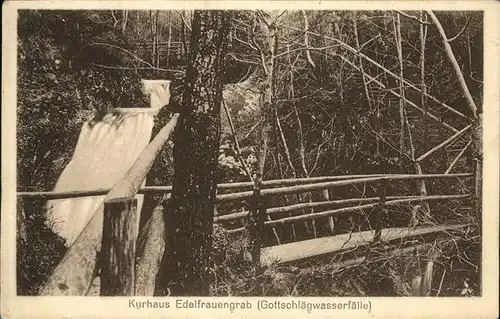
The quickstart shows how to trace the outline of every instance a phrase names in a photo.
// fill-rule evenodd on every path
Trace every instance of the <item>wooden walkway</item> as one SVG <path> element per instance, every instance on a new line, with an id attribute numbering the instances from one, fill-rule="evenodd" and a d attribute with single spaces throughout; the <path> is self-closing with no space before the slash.
<path id="1" fill-rule="evenodd" d="M 370 244 L 373 241 L 375 232 L 371 230 L 354 233 L 350 233 L 301 241 L 263 248 L 261 251 L 261 266 L 267 266 L 276 262 L 280 264 L 299 260 L 338 252 Z M 454 225 L 444 225 L 414 228 L 387 228 L 382 230 L 381 235 L 381 241 L 384 242 L 411 237 L 457 230 L 471 225 L 469 224 L 458 224 Z"/>

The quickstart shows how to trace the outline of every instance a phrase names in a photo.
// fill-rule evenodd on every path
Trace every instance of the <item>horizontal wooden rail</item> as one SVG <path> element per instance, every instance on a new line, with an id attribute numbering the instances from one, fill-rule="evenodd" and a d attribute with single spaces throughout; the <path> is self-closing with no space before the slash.
<path id="1" fill-rule="evenodd" d="M 64 192 L 44 191 L 31 191 L 33 192 L 21 191 L 17 192 L 17 197 L 30 198 L 53 199 L 63 199 L 84 197 L 93 196 L 102 196 L 107 194 L 112 189 L 97 189 L 95 190 L 73 191 Z M 391 176 L 398 176 L 401 174 L 391 174 L 387 175 L 379 174 L 374 174 L 372 175 L 355 175 L 333 176 L 326 176 L 307 178 L 288 179 L 276 180 L 269 180 L 262 183 L 263 187 L 269 187 L 309 184 L 319 182 L 343 180 L 353 179 L 366 177 Z M 252 190 L 253 184 L 252 182 L 242 182 L 238 183 L 222 183 L 217 185 L 218 191 L 233 190 L 239 190 L 247 188 Z M 162 194 L 171 193 L 172 189 L 172 186 L 145 186 L 138 191 L 138 194 Z"/>
<path id="2" fill-rule="evenodd" d="M 456 174 L 428 174 L 424 175 L 410 174 L 392 174 L 384 175 L 380 174 L 370 175 L 351 175 L 346 178 L 342 176 L 320 177 L 300 179 L 282 180 L 271 180 L 262 182 L 264 186 L 272 186 L 291 185 L 293 186 L 263 190 L 263 195 L 266 194 L 276 195 L 283 191 L 283 194 L 289 194 L 286 192 L 297 193 L 302 191 L 296 189 L 296 185 L 300 185 L 307 191 L 317 189 L 325 189 L 332 187 L 378 181 L 382 179 L 386 179 L 390 181 L 411 179 L 415 180 L 424 179 L 433 179 L 461 177 L 471 177 L 472 173 L 458 173 Z M 111 189 L 96 189 L 98 190 L 59 192 L 54 192 L 50 191 L 44 192 L 17 192 L 17 197 L 28 198 L 53 199 L 63 199 L 93 196 L 102 196 L 107 194 Z M 252 192 L 247 191 L 228 194 L 223 194 L 217 195 L 217 202 L 222 203 L 247 199 Z M 156 193 L 161 194 L 170 193 L 173 186 L 147 186 L 138 190 L 137 194 L 152 194 Z M 251 187 L 251 183 L 225 183 L 217 185 L 219 190 L 241 189 L 242 188 Z M 316 181 L 329 181 L 318 184 L 315 184 Z M 308 186 L 314 186 L 313 188 Z"/>
<path id="3" fill-rule="evenodd" d="M 339 205 L 355 204 L 375 202 L 379 200 L 379 197 L 372 197 L 368 198 L 357 198 L 327 201 L 315 202 L 301 203 L 287 206 L 275 207 L 267 209 L 267 214 L 270 215 L 281 213 L 297 211 L 305 209 L 314 208 L 324 208 Z M 221 215 L 214 217 L 214 222 L 228 221 L 235 220 L 248 217 L 249 211 L 243 211 L 241 212 L 233 213 L 225 215 Z M 404 199 L 409 198 L 413 198 L 416 196 L 387 196 L 387 200 Z"/>
<path id="4" fill-rule="evenodd" d="M 362 205 L 351 207 L 347 207 L 315 213 L 311 214 L 284 218 L 272 221 L 265 222 L 266 226 L 274 227 L 275 224 L 285 224 L 296 222 L 293 218 L 297 218 L 300 220 L 316 219 L 333 216 L 339 214 L 352 212 L 360 210 L 373 208 L 380 204 L 377 202 L 377 203 Z M 435 195 L 426 197 L 416 196 L 402 196 L 398 198 L 397 196 L 388 196 L 385 198 L 392 201 L 384 203 L 395 205 L 403 203 L 418 202 L 424 200 L 434 200 L 457 199 L 461 199 L 470 197 L 473 195 Z M 247 227 L 240 227 L 233 229 L 229 229 L 227 233 L 238 233 L 244 231 Z M 294 205 L 283 207 L 284 209 L 289 207 L 295 209 L 293 206 L 303 205 L 298 203 L 297 205 Z M 377 197 L 372 201 L 377 201 L 380 199 Z M 234 213 L 236 214 L 240 214 L 244 212 Z M 239 215 L 240 218 L 244 216 Z M 300 218 L 302 217 L 309 217 L 307 218 Z M 280 223 L 280 222 L 284 220 L 284 222 Z"/>
<path id="5" fill-rule="evenodd" d="M 343 186 L 367 183 L 386 181 L 411 180 L 438 179 L 453 177 L 455 178 L 460 177 L 472 177 L 472 173 L 461 173 L 459 174 L 424 174 L 420 175 L 416 174 L 410 175 L 401 175 L 389 176 L 375 177 L 328 182 L 313 184 L 267 189 L 262 190 L 261 195 L 283 195 L 299 193 L 309 191 L 326 189 Z M 247 200 L 254 194 L 250 191 L 218 195 L 216 199 L 218 203 L 222 203 Z"/>
<path id="6" fill-rule="evenodd" d="M 97 254 L 101 249 L 101 244 L 103 225 L 103 208 L 104 204 L 102 203 L 76 240 L 69 248 L 67 252 L 61 261 L 40 291 L 40 295 L 51 295 L 80 296 L 86 294 L 92 282 L 96 265 L 97 258 Z M 139 189 L 157 156 L 173 131 L 177 123 L 179 114 L 174 114 L 172 118 L 143 150 L 138 158 L 125 175 L 111 190 L 106 196 L 105 201 L 108 201 L 119 198 L 130 198 L 134 197 Z"/>
<path id="7" fill-rule="evenodd" d="M 50 191 L 30 192 L 26 192 L 22 191 L 17 193 L 18 197 L 34 199 L 44 199 L 48 200 L 59 199 L 64 199 L 85 197 L 94 196 L 103 196 L 109 193 L 110 189 L 95 189 L 97 190 L 81 191 L 76 191 L 58 192 Z"/>
<path id="8" fill-rule="evenodd" d="M 350 175 L 328 176 L 324 176 L 304 178 L 285 179 L 277 180 L 272 180 L 262 181 L 262 189 L 275 187 L 280 186 L 290 186 L 308 184 L 333 181 L 373 177 L 388 176 L 384 174 L 365 174 L 363 175 Z M 234 183 L 218 184 L 218 190 L 226 190 L 240 189 L 245 188 L 252 189 L 254 183 L 250 182 L 242 182 L 238 183 Z M 398 176 L 402 174 L 388 174 L 391 176 Z"/>
<path id="9" fill-rule="evenodd" d="M 183 46 L 183 42 L 176 41 L 172 41 L 170 42 L 160 42 L 156 43 L 158 47 L 163 46 L 172 46 L 170 47 L 179 46 Z M 135 46 L 146 46 L 144 45 L 152 46 L 153 44 L 153 42 L 139 42 L 135 43 Z"/>
<path id="10" fill-rule="evenodd" d="M 369 204 L 361 205 L 354 207 L 347 207 L 338 209 L 330 210 L 304 215 L 283 218 L 278 220 L 266 221 L 264 224 L 269 227 L 273 226 L 286 224 L 300 221 L 316 219 L 325 217 L 329 217 L 334 215 L 372 208 L 376 207 L 378 203 Z M 459 195 L 439 195 L 421 196 L 410 198 L 393 200 L 385 202 L 384 205 L 391 206 L 408 203 L 423 201 L 434 201 L 454 199 L 461 199 L 468 198 L 472 196 L 467 194 L 465 195 L 461 194 Z"/>

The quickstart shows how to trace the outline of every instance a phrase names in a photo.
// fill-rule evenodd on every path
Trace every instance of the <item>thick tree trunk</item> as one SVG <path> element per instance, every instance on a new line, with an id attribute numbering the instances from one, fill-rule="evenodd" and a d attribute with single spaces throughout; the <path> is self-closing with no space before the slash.
<path id="1" fill-rule="evenodd" d="M 169 280 L 165 283 L 172 295 L 209 295 L 209 272 L 213 225 L 213 215 L 216 192 L 216 176 L 217 162 L 220 140 L 220 109 L 222 101 L 224 58 L 227 52 L 227 39 L 230 23 L 230 17 L 227 11 L 195 11 L 193 20 L 190 55 L 185 82 L 179 131 L 174 140 L 174 159 L 175 171 L 172 194 L 171 213 L 166 213 L 167 246 L 167 254 L 165 254 L 166 274 Z"/>

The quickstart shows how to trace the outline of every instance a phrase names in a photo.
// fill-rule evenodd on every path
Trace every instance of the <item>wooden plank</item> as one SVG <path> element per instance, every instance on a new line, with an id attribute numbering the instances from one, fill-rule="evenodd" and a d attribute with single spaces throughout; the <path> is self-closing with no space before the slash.
<path id="1" fill-rule="evenodd" d="M 96 263 L 97 252 L 101 250 L 101 244 L 103 221 L 103 203 L 95 213 L 93 217 L 73 244 L 69 249 L 46 283 L 42 288 L 39 294 L 52 296 L 56 295 L 73 296 L 85 295 L 87 292 L 92 282 Z M 134 197 L 140 187 L 151 167 L 156 157 L 159 153 L 173 131 L 178 120 L 179 114 L 174 114 L 172 118 L 145 148 L 137 160 L 132 166 L 121 181 L 116 184 L 106 197 L 105 201 L 112 200 L 118 198 Z"/>
<path id="2" fill-rule="evenodd" d="M 137 198 L 121 198 L 104 202 L 104 214 L 102 242 L 102 256 L 100 290 L 100 296 L 132 296 L 135 292 L 135 260 L 137 233 Z"/>
<path id="3" fill-rule="evenodd" d="M 261 254 L 261 266 L 267 266 L 276 262 L 280 264 L 299 260 L 347 250 L 370 244 L 374 238 L 375 232 L 372 230 L 360 232 L 344 234 L 335 236 L 318 238 L 280 245 L 263 248 Z M 381 231 L 381 241 L 384 242 L 416 236 L 426 235 L 445 231 L 458 230 L 472 224 L 458 224 L 456 225 L 442 225 L 417 228 L 386 228 Z"/>

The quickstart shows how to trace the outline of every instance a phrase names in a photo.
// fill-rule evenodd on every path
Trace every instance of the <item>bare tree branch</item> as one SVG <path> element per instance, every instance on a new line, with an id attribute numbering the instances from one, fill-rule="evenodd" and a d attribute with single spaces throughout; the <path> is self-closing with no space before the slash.
<path id="1" fill-rule="evenodd" d="M 235 60 L 236 61 L 244 63 L 252 64 L 256 65 L 260 65 L 260 63 L 254 61 L 246 60 L 242 59 L 237 57 L 234 53 L 231 52 L 226 55 L 229 56 Z"/>
<path id="2" fill-rule="evenodd" d="M 308 31 L 309 34 L 319 37 L 331 40 L 337 43 L 344 48 L 350 52 L 358 55 L 362 57 L 371 64 L 376 66 L 382 70 L 387 74 L 397 79 L 398 77 L 395 73 L 390 70 L 361 52 L 359 52 L 355 49 L 341 40 L 311 31 Z M 441 106 L 458 115 L 470 121 L 470 118 L 442 102 L 430 94 L 426 93 L 426 96 Z M 421 92 L 420 88 L 409 81 L 405 79 L 405 84 L 418 91 Z M 303 30 L 287 25 L 281 25 L 288 29 L 300 32 Z M 350 64 L 350 61 L 344 61 Z M 332 54 L 335 55 L 335 53 Z"/>
<path id="3" fill-rule="evenodd" d="M 314 68 L 315 68 L 315 65 L 310 54 L 309 47 L 309 42 L 308 35 L 307 31 L 309 30 L 309 25 L 307 16 L 305 10 L 301 10 L 304 21 L 304 44 L 306 48 L 306 57 L 309 64 Z"/>
<path id="4" fill-rule="evenodd" d="M 428 25 L 432 24 L 429 22 L 423 21 L 418 18 L 418 17 L 410 15 L 398 10 L 393 10 L 396 12 L 401 15 L 416 21 L 421 24 Z"/>
<path id="5" fill-rule="evenodd" d="M 403 160 L 402 158 L 404 150 L 404 132 L 405 120 L 404 111 L 406 102 L 404 86 L 404 69 L 402 49 L 401 32 L 401 24 L 399 15 L 395 15 L 392 19 L 395 33 L 395 40 L 397 49 L 399 66 L 399 91 L 400 97 L 399 102 L 400 128 L 400 145 L 400 165 L 403 166 Z"/>
<path id="6" fill-rule="evenodd" d="M 116 27 L 117 23 L 118 25 L 119 19 L 117 19 L 114 13 L 114 10 L 111 10 L 111 14 L 113 18 L 114 21 L 113 26 L 114 27 Z"/>
<path id="7" fill-rule="evenodd" d="M 456 39 L 461 35 L 464 33 L 468 26 L 471 19 L 471 15 L 469 15 L 465 24 L 461 31 L 456 35 L 453 37 L 449 39 L 448 40 L 449 44 L 450 43 Z"/>
<path id="8" fill-rule="evenodd" d="M 260 54 L 261 58 L 261 64 L 263 68 L 264 72 L 266 76 L 268 75 L 268 71 L 265 62 L 265 57 L 264 53 L 262 49 L 258 44 L 256 39 L 256 35 L 255 28 L 252 28 L 251 33 L 252 31 L 251 36 L 253 44 L 256 47 Z M 253 24 L 256 25 L 257 23 L 257 18 L 258 10 L 253 16 Z M 264 24 L 265 22 L 267 26 L 268 25 L 266 21 L 261 18 L 259 18 Z"/>
<path id="9" fill-rule="evenodd" d="M 249 42 L 239 39 L 236 33 L 234 33 L 233 36 L 233 38 L 237 40 L 237 41 L 250 47 L 255 50 L 258 50 L 254 45 Z"/>
<path id="10" fill-rule="evenodd" d="M 322 47 L 303 47 L 290 50 L 289 52 L 287 51 L 277 54 L 273 57 L 277 58 L 286 55 L 293 52 L 305 50 L 307 51 L 311 50 L 315 50 L 319 51 L 328 49 L 333 48 L 339 46 L 338 44 L 336 45 L 334 45 Z M 314 66 L 314 63 L 313 64 Z"/>
<path id="11" fill-rule="evenodd" d="M 278 14 L 278 15 L 275 20 L 277 22 L 284 14 L 288 12 L 288 10 L 284 10 L 282 13 Z"/>
<path id="12" fill-rule="evenodd" d="M 177 12 L 181 18 L 181 19 L 183 23 L 190 32 L 192 32 L 192 30 L 191 25 L 187 23 L 187 21 L 185 19 L 183 11 L 177 11 Z"/>
<path id="13" fill-rule="evenodd" d="M 122 14 L 122 18 L 121 29 L 122 33 L 125 33 L 128 20 L 128 10 L 123 10 Z"/>
<path id="14" fill-rule="evenodd" d="M 437 28 L 442 38 L 443 43 L 447 54 L 449 59 L 453 66 L 453 68 L 459 81 L 462 91 L 468 103 L 470 109 L 474 118 L 477 119 L 477 107 L 471 95 L 463 75 L 462 71 L 461 71 L 450 44 L 445 32 L 441 24 L 438 19 L 435 15 L 430 9 L 425 12 L 430 16 Z"/>
<path id="15" fill-rule="evenodd" d="M 326 139 L 318 146 L 317 151 L 315 161 L 312 168 L 311 167 L 309 174 L 310 172 L 311 176 L 317 167 L 318 162 L 319 164 L 319 159 L 321 154 L 320 152 L 323 145 L 327 143 L 329 140 L 330 139 Z"/>
<path id="16" fill-rule="evenodd" d="M 377 39 L 381 37 L 381 36 L 380 32 L 378 35 L 372 38 L 361 45 L 359 46 L 358 51 L 358 52 L 362 50 L 366 45 Z"/>
<path id="17" fill-rule="evenodd" d="M 453 161 L 447 169 L 444 174 L 449 174 L 458 161 L 468 148 L 472 143 L 472 140 L 470 140 L 467 144 L 460 152 Z"/>

